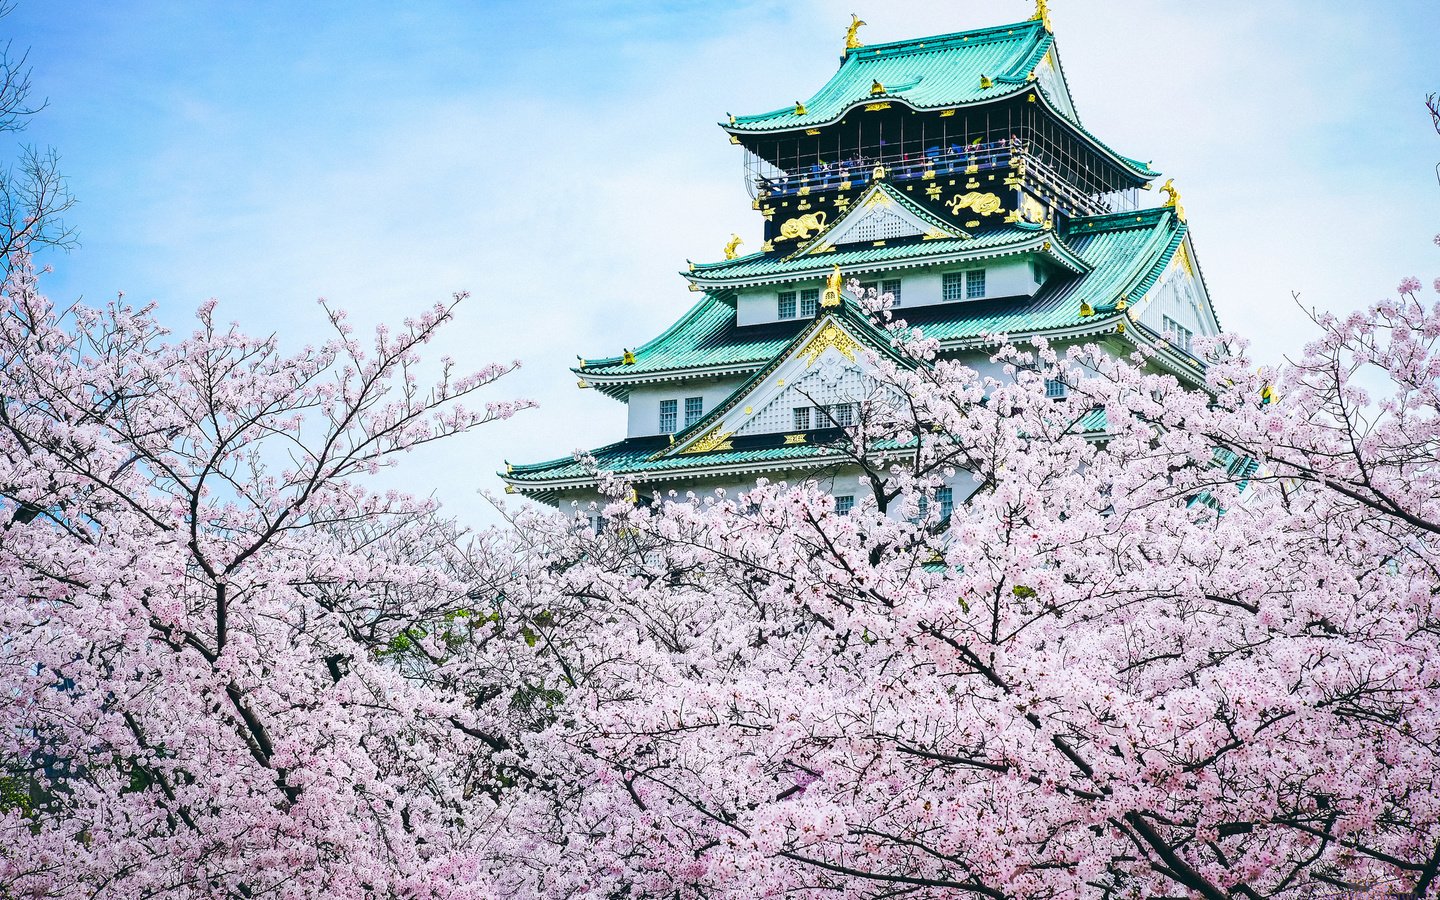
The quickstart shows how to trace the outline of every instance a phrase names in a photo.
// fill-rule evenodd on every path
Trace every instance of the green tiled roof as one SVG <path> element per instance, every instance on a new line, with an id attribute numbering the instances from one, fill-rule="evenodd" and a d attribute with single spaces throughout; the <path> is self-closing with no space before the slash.
<path id="1" fill-rule="evenodd" d="M 625 364 L 622 357 L 586 360 L 584 365 L 576 369 L 577 374 L 644 375 L 711 366 L 759 364 L 779 353 L 810 320 L 797 320 L 742 327 L 736 326 L 736 312 L 733 300 L 724 292 L 709 293 L 663 334 L 634 350 L 635 363 Z"/>
<path id="2" fill-rule="evenodd" d="M 1028 77 L 1054 45 L 1054 38 L 1038 20 L 969 31 L 867 46 L 848 52 L 836 73 L 804 105 L 805 113 L 797 114 L 794 105 L 756 115 L 738 116 L 725 129 L 737 136 L 818 127 L 832 123 L 858 104 L 894 100 L 918 110 L 940 109 L 988 102 L 1036 91 L 1051 110 L 1074 127 L 1078 133 L 1139 178 L 1152 178 L 1158 174 L 1145 163 L 1120 155 L 1084 128 L 1077 118 Z M 886 88 L 883 94 L 871 95 L 875 81 Z M 982 87 L 981 75 L 990 78 L 991 87 Z"/>
<path id="3" fill-rule="evenodd" d="M 1119 299 L 1142 296 L 1165 269 L 1183 241 L 1187 228 L 1169 207 L 1073 220 L 1067 238 L 1073 248 L 1094 263 L 1094 270 L 1053 287 L 1047 285 L 1031 300 L 1003 299 L 936 305 L 900 310 L 906 323 L 943 342 L 956 342 L 992 334 L 1033 334 L 1037 332 L 1099 333 L 1113 330 L 1128 317 L 1115 306 Z M 701 421 L 673 440 L 668 436 L 633 438 L 592 451 L 598 469 L 643 479 L 698 468 L 713 472 L 728 466 L 798 468 L 825 462 L 826 451 L 819 444 L 785 445 L 782 433 L 733 438 L 726 449 L 707 453 L 669 453 L 737 403 L 765 373 L 760 370 Z M 657 360 L 714 359 L 722 340 L 730 341 L 722 359 L 734 363 L 737 351 L 757 353 L 765 346 L 765 356 L 755 360 L 757 370 L 778 358 L 815 319 L 788 324 L 783 333 L 769 326 L 735 329 L 733 307 L 710 295 L 663 337 L 664 348 L 637 351 L 637 362 L 630 366 L 606 364 L 605 369 L 627 370 Z M 512 467 L 504 478 L 528 493 L 554 493 L 589 477 L 585 467 L 571 456 L 538 464 Z M 835 314 L 873 347 L 885 348 L 888 340 L 850 300 Z M 1102 434 L 1106 426 L 1104 410 L 1092 410 L 1075 423 L 1083 433 Z M 738 333 L 764 329 L 765 339 L 746 342 Z M 1093 314 L 1081 316 L 1081 301 L 1090 305 Z M 877 452 L 899 447 L 882 445 Z"/>
<path id="4" fill-rule="evenodd" d="M 1149 288 L 1179 246 L 1186 230 L 1170 208 L 1074 219 L 1061 240 L 1089 265 L 1089 271 L 1075 278 L 1053 279 L 1031 299 L 1006 298 L 899 309 L 894 314 L 941 341 L 959 341 L 990 333 L 1029 333 L 1095 326 L 1116 316 L 1113 304 L 1122 297 L 1137 298 Z M 665 333 L 635 350 L 635 363 L 626 365 L 620 357 L 587 361 L 577 374 L 615 377 L 646 376 L 717 366 L 757 368 L 777 355 L 810 320 L 798 320 L 737 327 L 734 304 L 727 292 L 708 294 Z M 822 255 L 826 266 L 846 263 L 843 250 Z M 923 241 L 912 245 L 929 254 L 950 241 Z M 904 245 L 855 251 L 862 254 L 902 251 Z M 1089 302 L 1096 315 L 1080 317 L 1080 301 Z M 983 233 L 964 243 L 968 248 L 992 238 Z M 736 265 L 755 265 L 755 255 L 730 262 Z"/>
<path id="5" fill-rule="evenodd" d="M 821 443 L 785 444 L 783 433 L 733 439 L 734 448 L 700 455 L 662 456 L 658 454 L 670 444 L 667 436 L 632 437 L 588 452 L 597 470 L 645 479 L 646 476 L 663 477 L 668 473 L 703 467 L 708 470 L 717 467 L 763 465 L 776 468 L 812 469 L 845 458 L 826 444 L 842 438 L 839 430 L 808 433 L 810 438 Z M 589 479 L 590 469 L 573 455 L 539 463 L 511 466 L 504 478 L 529 493 L 527 486 Z M 902 449 L 901 443 L 890 441 L 877 444 L 871 451 L 878 453 Z"/>
<path id="6" fill-rule="evenodd" d="M 704 454 L 663 455 L 671 442 L 667 436 L 650 436 L 627 439 L 595 449 L 587 454 L 593 461 L 595 469 L 641 480 L 662 479 L 669 473 L 690 469 L 732 466 L 748 467 L 759 466 L 776 469 L 815 469 L 845 459 L 828 445 L 842 438 L 841 430 L 807 432 L 808 438 L 817 443 L 787 444 L 783 433 L 731 438 L 732 448 Z M 535 486 L 589 480 L 591 468 L 574 455 L 538 463 L 511 466 L 504 478 L 528 494 Z M 1074 425 L 1082 433 L 1100 435 L 1106 430 L 1104 409 L 1095 409 L 1082 416 Z M 870 452 L 880 454 L 913 447 L 913 441 L 886 440 L 873 445 Z"/>
<path id="7" fill-rule="evenodd" d="M 806 114 L 796 115 L 794 105 L 763 114 L 737 117 L 729 130 L 742 133 L 784 130 L 822 125 L 835 120 L 856 103 L 898 99 L 917 109 L 936 109 L 1001 98 L 1024 90 L 1029 75 L 1053 44 L 1053 37 L 1038 20 L 965 32 L 866 46 L 848 52 L 838 72 L 805 104 Z M 871 95 L 872 84 L 877 81 L 887 89 L 883 95 Z M 981 87 L 982 74 L 991 80 L 992 87 Z"/>
<path id="8" fill-rule="evenodd" d="M 947 341 L 965 340 L 985 334 L 1027 334 L 1096 326 L 1119 317 L 1114 305 L 1122 298 L 1137 299 L 1155 282 L 1182 241 L 1186 228 L 1168 207 L 1137 212 L 1073 220 L 1066 237 L 1067 243 L 1093 266 L 1089 273 L 1073 279 L 1052 279 L 1030 300 L 999 299 L 924 307 L 896 312 L 911 325 L 921 327 L 926 337 Z M 1088 317 L 1080 315 L 1082 301 L 1088 303 L 1094 312 Z"/>
<path id="9" fill-rule="evenodd" d="M 951 254 L 976 254 L 995 255 L 996 251 L 1022 251 L 1031 247 L 1038 252 L 1044 252 L 1065 268 L 1077 273 L 1089 268 L 1082 256 L 1071 251 L 1063 241 L 1034 226 L 1017 224 L 979 232 L 968 238 L 890 242 L 881 247 L 865 246 L 842 247 L 831 252 L 793 255 L 788 257 L 756 253 L 717 263 L 697 264 L 694 271 L 682 274 L 702 284 L 794 275 L 810 271 L 828 273 L 836 264 L 843 268 L 884 264 Z"/>

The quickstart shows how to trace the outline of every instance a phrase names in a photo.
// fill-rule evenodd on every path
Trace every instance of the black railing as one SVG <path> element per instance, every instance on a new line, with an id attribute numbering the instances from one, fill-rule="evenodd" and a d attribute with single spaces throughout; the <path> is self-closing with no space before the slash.
<path id="1" fill-rule="evenodd" d="M 986 143 L 929 148 L 922 152 L 874 157 L 859 156 L 838 162 L 812 165 L 803 170 L 773 177 L 756 176 L 755 185 L 762 197 L 778 197 L 840 189 L 848 181 L 851 188 L 862 186 L 873 180 L 876 167 L 884 167 L 884 179 L 896 182 L 961 175 L 1008 167 L 1013 155 L 1024 150 L 1017 141 L 1003 140 Z"/>

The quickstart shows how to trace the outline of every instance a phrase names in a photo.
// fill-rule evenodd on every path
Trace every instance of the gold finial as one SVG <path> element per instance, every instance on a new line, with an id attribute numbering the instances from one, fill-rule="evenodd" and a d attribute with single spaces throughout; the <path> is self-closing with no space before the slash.
<path id="1" fill-rule="evenodd" d="M 870 90 L 871 96 L 876 96 L 886 93 L 886 88 L 879 80 L 873 80 Z"/>
<path id="2" fill-rule="evenodd" d="M 585 358 L 577 354 L 577 359 L 581 368 L 585 367 L 586 363 Z"/>
<path id="3" fill-rule="evenodd" d="M 1128 307 L 1128 302 L 1123 296 L 1115 303 L 1115 309 L 1118 311 L 1125 311 Z"/>
<path id="4" fill-rule="evenodd" d="M 630 349 L 626 348 L 623 353 L 622 364 L 627 365 L 631 365 L 635 364 L 636 360 L 634 353 Z"/>
<path id="5" fill-rule="evenodd" d="M 1047 32 L 1052 31 L 1049 8 L 1047 0 L 1036 0 L 1036 10 L 1029 21 L 1040 21 Z"/>
<path id="6" fill-rule="evenodd" d="M 993 80 L 986 75 L 982 73 L 980 77 L 980 85 L 981 89 L 988 89 L 994 86 Z"/>
<path id="7" fill-rule="evenodd" d="M 886 176 L 886 170 L 883 164 L 881 165 L 876 165 L 872 172 L 872 180 L 876 181 L 883 180 Z"/>
<path id="8" fill-rule="evenodd" d="M 1185 222 L 1185 214 L 1184 209 L 1180 201 L 1181 196 L 1178 190 L 1173 186 L 1173 178 L 1168 180 L 1165 184 L 1161 186 L 1160 191 L 1166 194 L 1167 198 L 1163 206 L 1166 208 L 1174 208 L 1176 211 L 1176 216 L 1181 222 Z"/>
<path id="9" fill-rule="evenodd" d="M 726 244 L 724 248 L 724 256 L 726 260 L 732 260 L 736 258 L 738 254 L 738 248 L 743 243 L 743 239 L 737 234 L 732 234 L 731 238 Z"/>
<path id="10" fill-rule="evenodd" d="M 852 22 L 847 30 L 845 41 L 845 48 L 846 54 L 864 45 L 858 40 L 858 34 L 859 28 L 868 24 L 852 13 Z"/>
<path id="11" fill-rule="evenodd" d="M 827 279 L 827 284 L 822 297 L 821 306 L 826 307 L 835 307 L 841 305 L 842 299 L 843 278 L 840 268 L 837 264 Z"/>
<path id="12" fill-rule="evenodd" d="M 796 99 L 794 109 L 794 115 L 806 115 L 808 111 L 804 104 L 800 101 Z"/>
<path id="13" fill-rule="evenodd" d="M 513 474 L 514 469 L 512 464 L 509 463 L 508 460 L 504 460 L 507 474 Z"/>
<path id="14" fill-rule="evenodd" d="M 1091 317 L 1094 313 L 1094 309 L 1088 302 L 1082 300 L 1079 311 L 1079 315 L 1082 317 Z"/>
<path id="15" fill-rule="evenodd" d="M 736 117 L 731 113 L 727 113 L 728 120 L 730 125 L 733 126 L 736 124 Z"/>

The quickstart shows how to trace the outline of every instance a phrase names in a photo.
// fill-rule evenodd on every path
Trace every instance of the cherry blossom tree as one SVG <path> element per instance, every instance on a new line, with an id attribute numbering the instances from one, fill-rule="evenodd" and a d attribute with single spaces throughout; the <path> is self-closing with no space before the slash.
<path id="1" fill-rule="evenodd" d="M 1295 362 L 1257 369 L 1238 339 L 1206 346 L 1208 390 L 1187 390 L 1140 358 L 1116 361 L 1098 350 L 1000 347 L 1008 378 L 989 381 L 955 362 L 933 360 L 934 346 L 896 321 L 896 344 L 924 365 L 870 364 L 888 391 L 865 411 L 847 443 L 877 490 L 845 515 L 817 485 L 762 484 L 738 497 L 678 498 L 637 506 L 616 483 L 600 534 L 558 517 L 519 517 L 535 567 L 507 593 L 506 606 L 534 639 L 490 645 L 553 689 L 552 703 L 523 738 L 523 754 L 555 811 L 549 838 L 571 849 L 532 869 L 536 895 L 627 897 L 1305 897 L 1352 892 L 1435 897 L 1440 869 L 1440 454 L 1440 309 L 1408 278 L 1397 297 L 1345 318 L 1315 314 L 1318 336 Z M 942 479 L 958 477 L 974 491 L 943 523 L 933 494 Z M 1044 378 L 1069 384 L 1064 400 L 1046 397 Z"/>
<path id="2" fill-rule="evenodd" d="M 0 718 L 0 898 L 281 897 L 1304 897 L 1339 891 L 1435 896 L 1440 874 L 1440 590 L 1435 547 L 1440 528 L 1440 309 L 1408 278 L 1395 297 L 1349 317 L 1314 315 L 1318 336 L 1297 361 L 1257 369 L 1238 339 L 1205 345 L 1207 390 L 1187 390 L 1144 358 L 995 344 L 1006 377 L 983 379 L 899 321 L 889 323 L 901 361 L 868 360 L 878 390 L 837 449 L 863 468 L 875 494 L 844 515 L 816 484 L 761 484 L 741 495 L 637 504 L 617 481 L 599 533 L 563 515 L 518 513 L 514 528 L 470 538 L 427 503 L 362 485 L 404 451 L 515 413 L 524 403 L 465 405 L 512 366 L 458 376 L 449 362 L 422 388 L 420 350 L 452 314 L 446 305 L 362 343 L 333 311 L 334 339 L 294 355 L 218 323 L 210 303 L 183 340 L 161 331 L 148 308 L 54 309 L 23 264 L 5 281 L 0 329 Z M 970 494 L 942 521 L 941 482 L 964 485 Z M 1066 397 L 1047 397 L 1045 379 L 1066 381 Z"/>
<path id="3" fill-rule="evenodd" d="M 0 723 L 0 897 L 487 897 L 507 884 L 488 863 L 508 839 L 503 822 L 524 803 L 504 790 L 517 779 L 513 745 L 474 691 L 487 677 L 446 650 L 485 629 L 479 599 L 503 592 L 513 572 L 495 538 L 468 540 L 428 502 L 363 488 L 364 478 L 408 450 L 510 416 L 527 402 L 468 403 L 514 365 L 492 365 L 463 376 L 446 360 L 428 387 L 421 382 L 419 351 L 453 315 L 448 303 L 362 342 L 341 313 L 326 308 L 335 337 L 287 356 L 273 337 L 258 339 L 219 323 L 214 302 L 200 307 L 194 332 L 176 340 L 158 326 L 149 307 L 55 308 L 42 296 L 33 271 L 19 264 L 4 285 L 0 324 Z"/>

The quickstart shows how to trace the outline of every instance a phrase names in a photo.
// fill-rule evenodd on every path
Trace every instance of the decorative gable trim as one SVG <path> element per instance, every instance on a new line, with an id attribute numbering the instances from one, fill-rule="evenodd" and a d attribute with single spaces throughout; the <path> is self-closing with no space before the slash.
<path id="1" fill-rule="evenodd" d="M 657 453 L 652 458 L 706 453 L 726 449 L 730 439 L 743 429 L 757 411 L 765 408 L 786 387 L 786 376 L 780 372 L 802 373 L 816 365 L 828 351 L 832 349 L 852 365 L 859 363 L 861 354 L 867 349 L 893 356 L 893 351 L 867 334 L 868 328 L 848 321 L 854 315 L 842 307 L 821 315 L 783 350 L 699 422 L 677 435 L 673 444 Z"/>
<path id="2" fill-rule="evenodd" d="M 849 211 L 792 254 L 790 258 L 827 252 L 842 244 L 922 236 L 928 239 L 962 239 L 968 237 L 966 233 L 914 203 L 884 182 L 876 182 L 851 207 Z"/>

